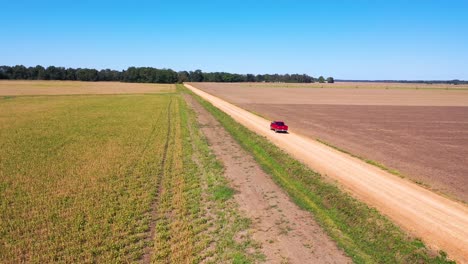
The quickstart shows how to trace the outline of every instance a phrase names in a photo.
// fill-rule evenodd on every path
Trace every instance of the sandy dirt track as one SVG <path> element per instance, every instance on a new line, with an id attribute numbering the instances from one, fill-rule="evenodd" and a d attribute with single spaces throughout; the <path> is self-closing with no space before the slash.
<path id="1" fill-rule="evenodd" d="M 468 263 L 468 207 L 450 200 L 425 189 L 411 182 L 385 172 L 360 160 L 349 156 L 310 139 L 294 133 L 286 134 L 277 134 L 269 131 L 269 121 L 187 84 L 186 85 L 189 89 L 231 116 L 237 121 L 253 131 L 268 138 L 273 143 L 303 162 L 315 170 L 335 180 L 343 187 L 356 197 L 377 209 L 413 235 L 420 238 L 428 245 L 434 248 L 445 250 L 450 257 L 462 263 Z"/>
<path id="2" fill-rule="evenodd" d="M 157 84 L 135 83 L 109 82 L 91 82 L 69 81 L 31 81 L 9 80 L 0 80 L 0 96 L 13 96 L 36 95 L 69 95 L 92 94 L 132 94 L 170 92 L 175 90 L 175 86 L 171 84 Z"/>
<path id="3" fill-rule="evenodd" d="M 319 226 L 308 212 L 302 210 L 289 199 L 288 195 L 275 184 L 269 175 L 265 173 L 255 161 L 253 157 L 240 146 L 216 119 L 195 100 L 188 94 L 185 99 L 197 113 L 197 118 L 213 152 L 223 164 L 225 169 L 224 174 L 232 186 L 237 191 L 234 197 L 239 207 L 245 215 L 252 220 L 251 232 L 254 239 L 261 244 L 261 250 L 265 254 L 267 263 L 353 263 L 342 250 L 338 249 L 336 245 Z"/>

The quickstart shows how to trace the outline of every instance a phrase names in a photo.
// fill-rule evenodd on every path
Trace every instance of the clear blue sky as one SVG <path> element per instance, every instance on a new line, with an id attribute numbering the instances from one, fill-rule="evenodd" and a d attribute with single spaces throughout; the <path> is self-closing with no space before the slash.
<path id="1" fill-rule="evenodd" d="M 0 65 L 34 65 L 123 69 L 129 66 L 146 66 L 184 70 L 223 71 L 241 73 L 306 73 L 316 77 L 321 75 L 344 79 L 468 79 L 468 1 L 442 0 L 366 0 L 317 1 L 271 0 L 233 1 L 229 0 L 191 1 L 118 1 L 62 0 L 52 1 L 0 0 Z"/>

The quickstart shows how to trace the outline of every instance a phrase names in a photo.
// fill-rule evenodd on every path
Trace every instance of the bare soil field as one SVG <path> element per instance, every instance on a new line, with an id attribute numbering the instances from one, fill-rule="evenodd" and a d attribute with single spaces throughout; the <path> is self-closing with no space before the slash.
<path id="1" fill-rule="evenodd" d="M 331 84 L 325 83 L 226 83 L 226 85 L 232 85 L 234 86 L 239 84 L 243 87 L 248 86 L 248 87 L 273 88 L 335 88 L 358 89 L 398 89 L 415 90 L 419 89 L 446 90 L 468 90 L 468 84 L 455 85 L 451 84 L 434 84 L 412 83 L 394 83 L 374 82 L 376 83 L 368 82 L 336 82 Z"/>
<path id="2" fill-rule="evenodd" d="M 91 82 L 69 81 L 30 81 L 8 80 L 0 80 L 0 96 L 42 95 L 56 95 L 99 94 L 132 94 L 136 93 L 140 94 L 147 93 L 152 93 L 171 92 L 175 90 L 175 86 L 171 84 L 121 83 L 122 82 Z"/>
<path id="3" fill-rule="evenodd" d="M 312 138 L 317 138 L 364 158 L 377 161 L 390 168 L 395 168 L 402 174 L 418 182 L 429 184 L 433 189 L 452 194 L 463 201 L 468 202 L 468 193 L 465 189 L 468 185 L 468 114 L 468 107 L 437 107 L 415 106 L 374 106 L 332 105 L 242 104 L 243 108 L 263 114 L 274 119 L 286 120 L 294 131 Z"/>
<path id="4" fill-rule="evenodd" d="M 343 105 L 384 105 L 427 106 L 468 106 L 468 91 L 464 90 L 406 89 L 379 89 L 379 86 L 374 86 L 370 89 L 363 86 L 357 89 L 340 88 L 334 84 L 323 84 L 325 88 L 310 89 L 318 84 L 280 84 L 267 84 L 235 83 L 194 83 L 195 86 L 230 102 L 237 104 L 253 103 L 266 104 L 320 104 Z"/>
<path id="5" fill-rule="evenodd" d="M 283 119 L 290 125 L 291 130 L 312 138 L 318 138 L 361 157 L 379 162 L 390 168 L 395 169 L 412 180 L 428 185 L 437 190 L 468 203 L 468 193 L 466 189 L 468 182 L 468 91 L 440 90 L 420 90 L 318 89 L 296 88 L 285 89 L 249 87 L 248 84 L 227 84 L 201 83 L 195 85 L 210 93 L 270 119 Z"/>

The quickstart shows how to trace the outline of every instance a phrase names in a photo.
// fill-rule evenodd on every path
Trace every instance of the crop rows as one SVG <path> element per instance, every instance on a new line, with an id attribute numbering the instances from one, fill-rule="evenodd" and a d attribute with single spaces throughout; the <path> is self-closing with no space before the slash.
<path id="1" fill-rule="evenodd" d="M 160 142 L 166 135 L 160 132 L 168 129 L 163 119 L 167 114 L 168 96 L 117 96 L 113 97 L 21 97 L 1 103 L 2 115 L 1 146 L 0 176 L 2 189 L 1 196 L 1 242 L 0 259 L 6 262 L 26 261 L 31 262 L 44 262 L 59 261 L 63 262 L 120 260 L 124 261 L 140 258 L 149 223 L 148 207 L 152 200 L 153 189 L 161 157 Z M 27 106 L 27 112 L 20 111 Z"/>
<path id="2" fill-rule="evenodd" d="M 239 215 L 230 189 L 222 175 L 223 169 L 209 150 L 208 145 L 200 133 L 195 117 L 177 92 L 151 95 L 67 96 L 15 97 L 0 99 L 0 263 L 96 262 L 103 263 L 128 262 L 179 263 L 248 261 L 255 257 L 251 248 L 255 246 L 249 237 L 233 239 L 248 228 L 249 222 Z M 220 189 L 230 190 L 228 196 L 216 195 Z"/>
<path id="3" fill-rule="evenodd" d="M 202 262 L 209 263 L 230 262 L 234 260 L 247 261 L 258 258 L 259 254 L 252 249 L 255 245 L 249 236 L 237 240 L 233 238 L 239 233 L 246 230 L 249 225 L 249 221 L 239 215 L 235 202 L 230 199 L 233 195 L 223 196 L 217 195 L 219 190 L 224 188 L 232 192 L 222 174 L 223 170 L 222 166 L 209 151 L 207 142 L 201 134 L 196 123 L 194 113 L 188 109 L 184 102 L 180 99 L 174 101 L 174 115 L 181 117 L 174 119 L 170 122 L 170 130 L 165 158 L 163 164 L 162 178 L 157 200 L 156 221 L 153 253 L 151 259 L 152 263 L 197 263 Z"/>

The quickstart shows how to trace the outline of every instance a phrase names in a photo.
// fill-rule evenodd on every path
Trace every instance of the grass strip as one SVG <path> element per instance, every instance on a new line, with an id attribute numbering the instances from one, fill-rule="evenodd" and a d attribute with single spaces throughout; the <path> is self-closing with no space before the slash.
<path id="1" fill-rule="evenodd" d="M 192 188 L 192 192 L 197 192 L 199 201 L 194 211 L 199 211 L 197 221 L 201 223 L 193 228 L 199 232 L 196 243 L 197 255 L 194 262 L 215 263 L 255 263 L 265 258 L 260 252 L 258 244 L 254 242 L 249 233 L 247 232 L 251 225 L 250 220 L 240 215 L 237 203 L 233 200 L 234 190 L 230 187 L 224 175 L 224 167 L 212 152 L 206 139 L 200 129 L 195 112 L 184 103 L 181 103 L 181 120 L 184 125 L 182 132 L 184 140 L 184 160 L 185 174 L 198 180 L 196 188 Z M 183 85 L 178 85 L 179 91 L 184 92 Z"/>
<path id="2" fill-rule="evenodd" d="M 447 259 L 444 252 L 433 252 L 425 247 L 424 243 L 419 240 L 409 236 L 389 220 L 374 209 L 355 199 L 335 186 L 326 182 L 321 176 L 287 154 L 264 138 L 252 132 L 238 123 L 229 116 L 205 100 L 189 91 L 225 128 L 242 147 L 251 153 L 264 170 L 273 178 L 278 185 L 284 189 L 298 206 L 312 213 L 314 217 L 322 227 L 352 259 L 356 263 L 455 263 Z"/>

